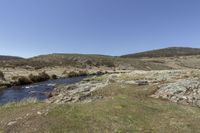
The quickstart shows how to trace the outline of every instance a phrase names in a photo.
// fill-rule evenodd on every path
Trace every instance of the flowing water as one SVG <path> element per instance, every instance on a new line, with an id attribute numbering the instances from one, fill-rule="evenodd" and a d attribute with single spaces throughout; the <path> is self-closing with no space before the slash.
<path id="1" fill-rule="evenodd" d="M 51 80 L 43 82 L 33 84 L 24 86 L 16 86 L 8 88 L 4 90 L 0 91 L 0 104 L 3 104 L 11 102 L 16 102 L 24 99 L 31 98 L 35 98 L 39 100 L 44 100 L 48 98 L 48 93 L 52 91 L 55 86 L 61 84 L 72 84 L 78 82 L 80 82 L 84 77 L 76 77 L 74 78 L 66 78 L 54 80 Z"/>

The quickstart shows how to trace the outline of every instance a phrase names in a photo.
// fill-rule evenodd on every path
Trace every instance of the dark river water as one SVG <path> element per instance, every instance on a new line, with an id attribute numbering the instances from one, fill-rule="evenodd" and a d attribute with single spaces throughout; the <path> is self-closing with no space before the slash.
<path id="1" fill-rule="evenodd" d="M 16 86 L 8 88 L 4 90 L 0 91 L 0 104 L 5 104 L 9 102 L 15 102 L 28 98 L 35 98 L 39 100 L 43 100 L 48 98 L 47 94 L 52 91 L 55 86 L 55 85 L 62 84 L 70 84 L 74 83 L 79 82 L 86 77 L 76 77 L 74 78 L 66 78 L 54 80 L 51 80 L 43 82 L 33 84 L 24 86 Z"/>

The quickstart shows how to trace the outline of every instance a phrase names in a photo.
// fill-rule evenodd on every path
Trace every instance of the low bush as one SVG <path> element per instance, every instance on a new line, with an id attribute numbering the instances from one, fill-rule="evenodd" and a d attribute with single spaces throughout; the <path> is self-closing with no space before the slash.
<path id="1" fill-rule="evenodd" d="M 16 77 L 12 79 L 17 79 L 14 83 L 14 85 L 26 85 L 32 83 L 32 82 L 28 77 L 22 76 L 18 76 L 20 77 Z"/>
<path id="2" fill-rule="evenodd" d="M 68 74 L 67 70 L 65 70 L 65 72 L 64 70 L 62 74 L 64 75 Z"/>
<path id="3" fill-rule="evenodd" d="M 45 81 L 50 79 L 50 76 L 45 72 L 41 72 L 43 73 L 40 73 L 37 75 L 30 74 L 29 77 L 29 79 L 33 82 L 38 82 Z"/>
<path id="4" fill-rule="evenodd" d="M 86 71 L 79 71 L 78 75 L 81 76 L 86 76 L 90 74 Z"/>
<path id="5" fill-rule="evenodd" d="M 80 71 L 78 72 L 72 71 L 68 73 L 68 77 L 73 77 L 86 76 L 90 74 L 86 71 Z"/>
<path id="6" fill-rule="evenodd" d="M 53 79 L 58 79 L 58 76 L 54 74 L 50 77 Z"/>
<path id="7" fill-rule="evenodd" d="M 0 73 L 0 79 L 5 80 L 4 74 L 1 70 Z"/>
<path id="8" fill-rule="evenodd" d="M 31 74 L 30 73 L 29 78 L 30 80 L 34 82 L 38 82 L 39 80 L 39 76 Z"/>
<path id="9" fill-rule="evenodd" d="M 38 82 L 45 81 L 50 79 L 50 76 L 44 72 L 43 72 L 41 73 L 40 73 L 37 75 L 30 74 L 28 77 L 22 76 L 16 76 L 12 77 L 12 81 L 13 80 L 15 81 L 11 84 L 16 85 L 25 85 Z M 54 77 L 55 79 L 55 76 Z"/>
<path id="10" fill-rule="evenodd" d="M 115 67 L 115 65 L 113 61 L 109 60 L 103 60 L 102 63 L 104 66 L 111 67 Z"/>
<path id="11" fill-rule="evenodd" d="M 39 73 L 39 78 L 40 76 L 41 81 L 49 80 L 50 78 L 50 76 L 45 72 L 41 72 L 43 73 Z"/>
<path id="12" fill-rule="evenodd" d="M 68 73 L 68 77 L 71 77 L 69 78 L 74 77 L 78 77 L 79 75 L 77 72 L 73 71 L 72 71 Z"/>
<path id="13" fill-rule="evenodd" d="M 105 73 L 101 71 L 97 71 L 96 74 L 97 75 L 103 75 Z"/>

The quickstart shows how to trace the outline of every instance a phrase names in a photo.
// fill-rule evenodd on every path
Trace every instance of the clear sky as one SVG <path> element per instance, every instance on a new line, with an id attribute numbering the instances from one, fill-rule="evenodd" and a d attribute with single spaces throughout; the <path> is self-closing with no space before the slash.
<path id="1" fill-rule="evenodd" d="M 119 55 L 153 49 L 175 46 L 200 47 L 200 0 L 0 0 L 0 55 L 14 55 L 28 57 L 41 54 L 52 53 L 83 53 L 117 55 Z"/>

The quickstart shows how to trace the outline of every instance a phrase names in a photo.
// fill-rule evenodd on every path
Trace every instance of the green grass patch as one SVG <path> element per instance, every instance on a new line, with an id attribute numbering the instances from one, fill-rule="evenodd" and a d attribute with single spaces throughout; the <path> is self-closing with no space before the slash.
<path id="1" fill-rule="evenodd" d="M 125 133 L 127 132 L 134 133 L 198 133 L 200 130 L 199 124 L 200 122 L 200 109 L 196 107 L 186 106 L 180 105 L 166 101 L 155 99 L 149 97 L 150 94 L 155 91 L 156 87 L 152 86 L 146 86 L 126 85 L 115 83 L 99 90 L 93 93 L 92 96 L 99 95 L 104 96 L 104 99 L 98 100 L 90 103 L 84 104 L 65 104 L 61 105 L 41 103 L 23 105 L 4 108 L 0 108 L 0 116 L 2 120 L 9 119 L 9 117 L 16 118 L 17 115 L 33 111 L 37 108 L 45 109 L 47 107 L 51 107 L 47 116 L 38 116 L 38 115 L 26 120 L 26 123 L 32 123 L 28 127 L 24 127 L 20 125 L 17 126 L 17 131 L 23 131 L 29 128 L 33 129 L 36 128 L 36 132 L 49 132 L 58 133 L 62 132 L 77 133 L 81 132 L 82 133 L 94 132 L 97 133 Z M 0 129 L 2 128 L 0 125 Z"/>
<path id="2" fill-rule="evenodd" d="M 104 95 L 105 99 L 91 103 L 87 104 L 63 105 L 58 106 L 52 110 L 48 117 L 52 122 L 49 127 L 52 132 L 117 132 L 143 132 L 163 133 L 180 132 L 191 133 L 200 131 L 198 124 L 200 121 L 200 117 L 196 117 L 200 115 L 200 108 L 179 105 L 165 101 L 153 99 L 146 96 L 154 91 L 154 87 L 148 88 L 147 91 L 145 87 L 131 86 L 120 87 L 119 83 L 107 87 L 96 92 L 92 95 Z"/>

